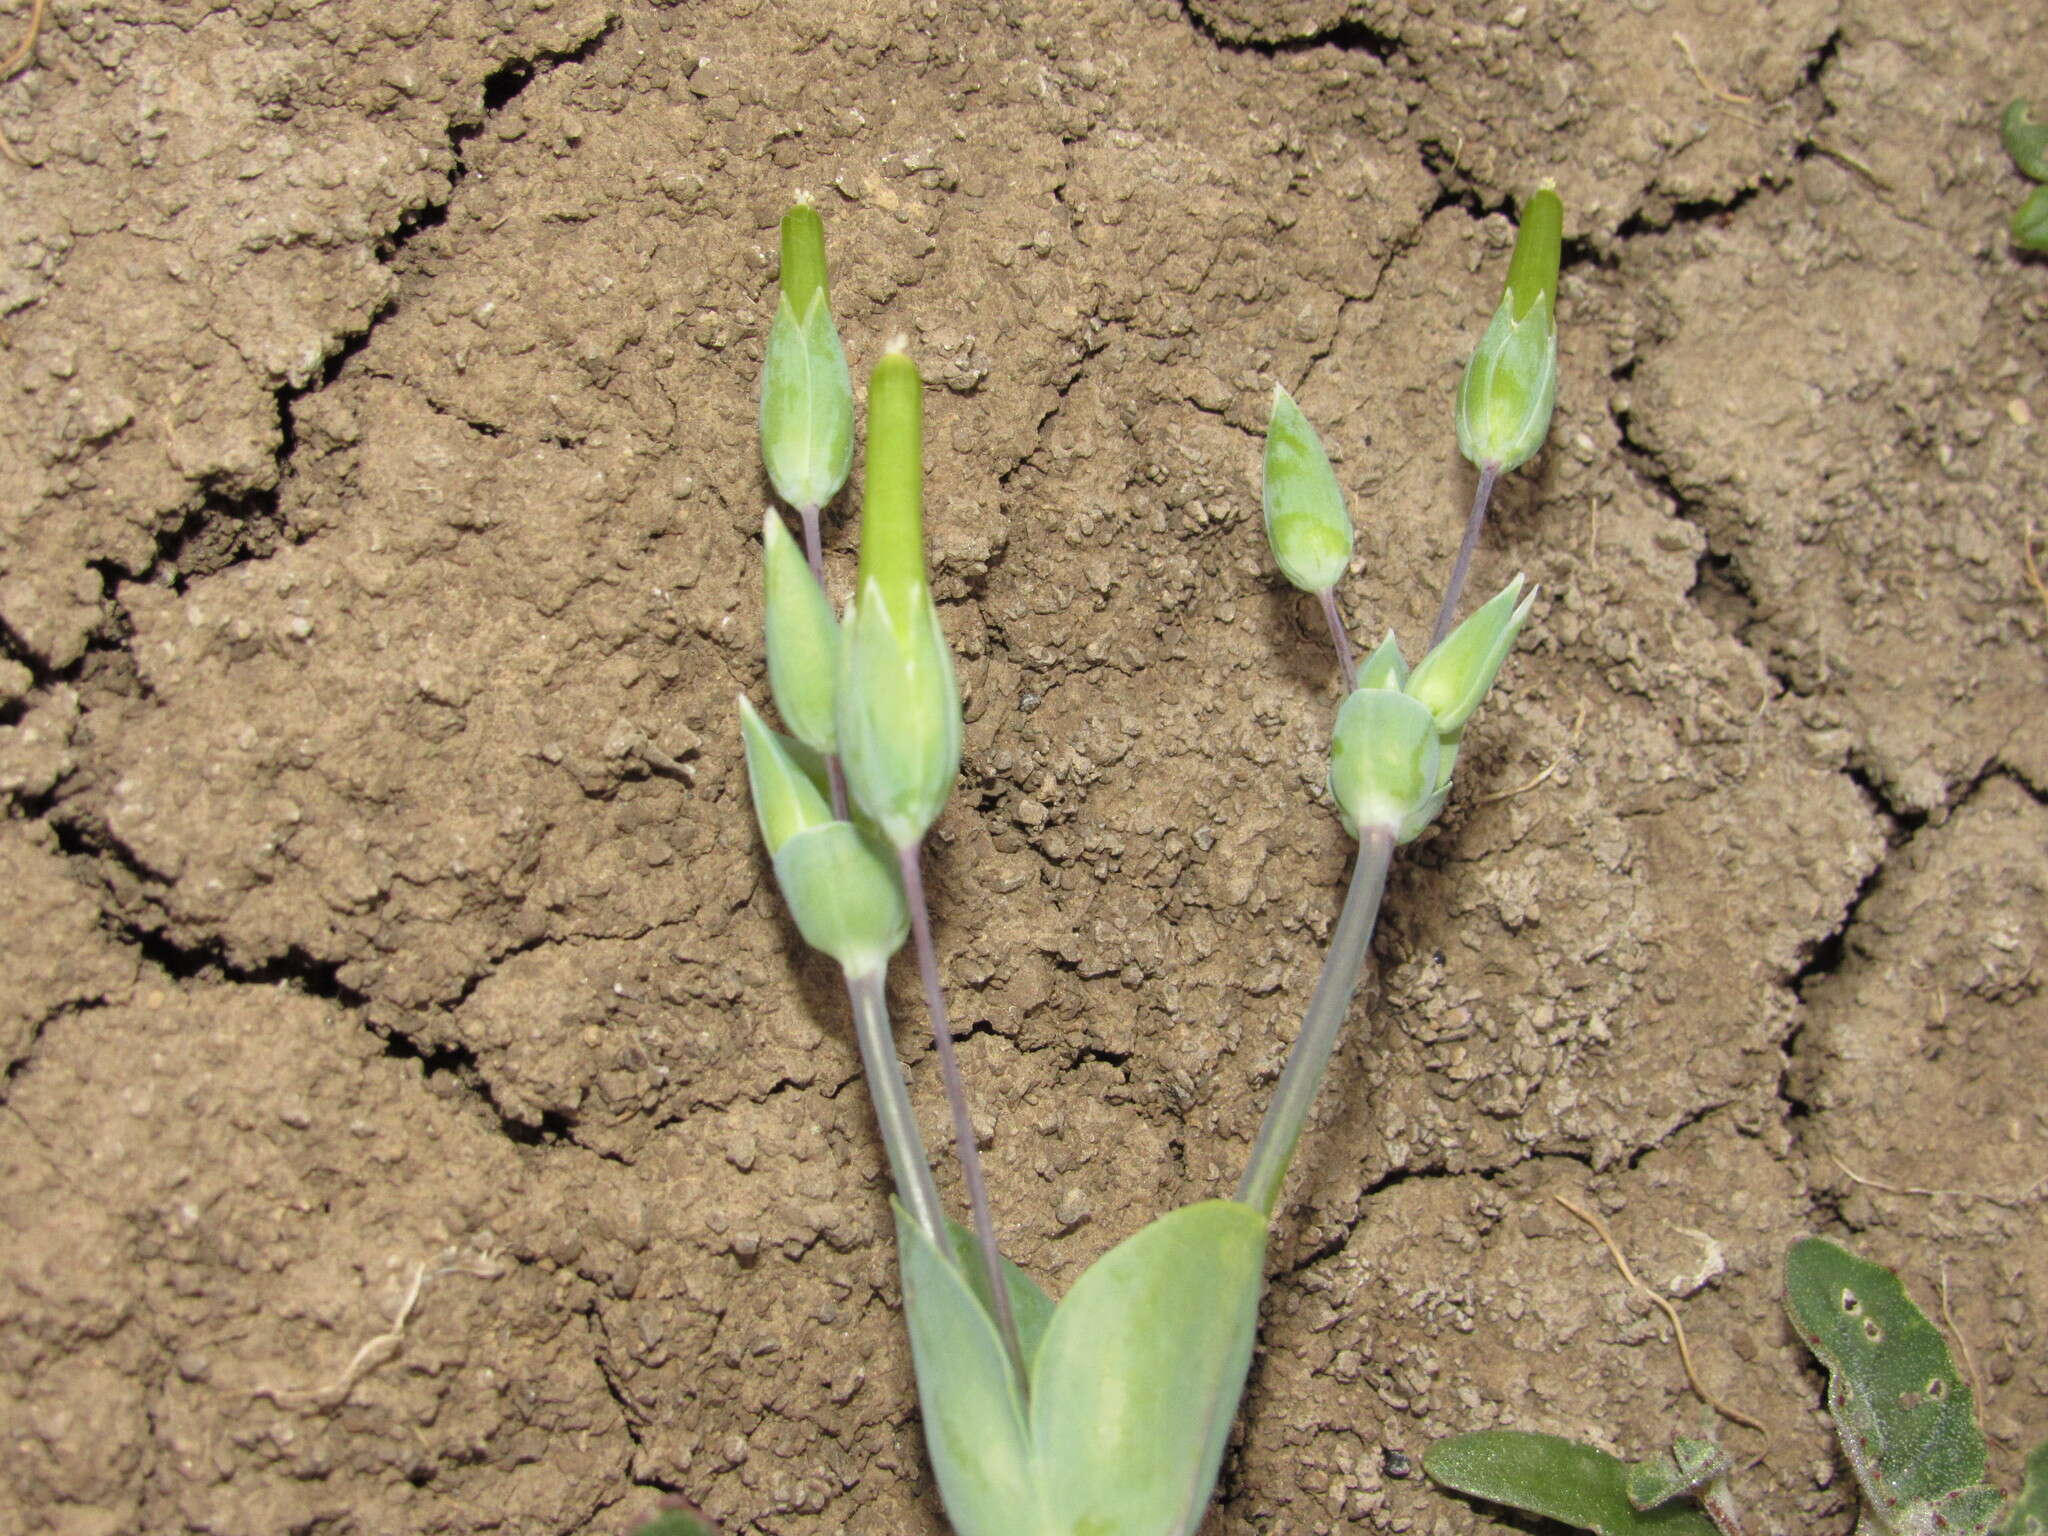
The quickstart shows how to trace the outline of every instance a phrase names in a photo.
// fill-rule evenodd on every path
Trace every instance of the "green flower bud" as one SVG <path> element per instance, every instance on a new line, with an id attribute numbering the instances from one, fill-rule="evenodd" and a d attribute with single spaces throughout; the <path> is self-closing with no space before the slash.
<path id="1" fill-rule="evenodd" d="M 851 822 L 837 821 L 795 833 L 773 856 L 778 886 L 805 941 L 838 961 L 850 978 L 881 970 L 907 937 L 910 922 L 894 858 L 871 836 Z"/>
<path id="2" fill-rule="evenodd" d="M 2017 98 L 2005 109 L 2001 121 L 2001 134 L 2005 148 L 2024 175 L 2038 182 L 2048 182 L 2048 120 L 2038 122 L 2033 119 L 2028 102 Z"/>
<path id="3" fill-rule="evenodd" d="M 1404 688 L 1410 673 L 1393 631 L 1389 630 L 1380 644 L 1370 655 L 1357 673 L 1356 687 L 1360 689 L 1373 688 L 1388 688 L 1399 691 Z"/>
<path id="4" fill-rule="evenodd" d="M 821 223 L 814 209 L 801 205 L 792 209 L 783 222 L 782 292 L 768 341 L 763 369 L 760 426 L 764 462 L 778 495 L 797 508 L 820 508 L 838 492 L 850 472 L 853 449 L 853 390 L 845 356 L 830 313 Z"/>
<path id="5" fill-rule="evenodd" d="M 842 641 L 835 725 L 842 765 L 853 798 L 898 849 L 916 844 L 942 809 L 958 772 L 963 718 L 952 662 L 925 574 L 922 526 L 922 385 L 908 356 L 893 350 L 879 361 L 870 379 L 868 446 L 857 593 Z"/>
<path id="6" fill-rule="evenodd" d="M 1535 590 L 1522 597 L 1524 579 L 1519 573 L 1502 591 L 1461 624 L 1416 667 L 1405 685 L 1406 694 L 1427 707 L 1444 737 L 1455 738 L 1486 695 L 1538 596 Z"/>
<path id="7" fill-rule="evenodd" d="M 1276 385 L 1266 439 L 1263 481 L 1264 520 L 1269 542 L 1282 572 L 1296 588 L 1319 593 L 1331 589 L 1344 574 L 1353 551 L 1353 529 L 1343 496 L 1316 432 L 1287 392 Z"/>
<path id="8" fill-rule="evenodd" d="M 1352 693 L 1340 709 L 1332 738 L 1329 783 L 1346 828 L 1355 836 L 1365 827 L 1391 830 L 1399 843 L 1412 840 L 1434 817 L 1444 801 L 1438 782 L 1439 741 L 1435 720 L 1427 708 L 1400 692 L 1384 688 L 1360 689 Z"/>
<path id="9" fill-rule="evenodd" d="M 801 550 L 784 525 L 781 516 L 771 508 L 764 520 L 764 621 L 769 676 L 776 707 L 793 734 L 816 753 L 829 756 L 835 752 L 834 701 L 840 650 L 838 623 Z"/>
<path id="10" fill-rule="evenodd" d="M 2010 227 L 2014 240 L 2024 248 L 2037 251 L 2048 251 L 2048 185 L 2035 188 L 2011 217 Z"/>
<path id="11" fill-rule="evenodd" d="M 747 698 L 743 696 L 738 701 L 750 789 L 761 831 L 772 857 L 796 834 L 830 824 L 834 820 L 828 798 L 804 763 L 803 746 L 766 726 Z"/>
<path id="12" fill-rule="evenodd" d="M 1534 456 L 1546 438 L 1555 401 L 1557 370 L 1555 315 L 1561 247 L 1562 205 L 1554 190 L 1546 187 L 1535 194 L 1524 209 L 1503 298 L 1463 376 L 1457 400 L 1456 425 L 1461 452 L 1476 466 L 1512 470 Z"/>

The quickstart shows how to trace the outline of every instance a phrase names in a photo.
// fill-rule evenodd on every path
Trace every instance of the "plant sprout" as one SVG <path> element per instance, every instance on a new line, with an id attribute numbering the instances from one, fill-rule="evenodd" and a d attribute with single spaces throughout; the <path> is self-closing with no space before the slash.
<path id="1" fill-rule="evenodd" d="M 1794 1243 L 1784 1263 L 1785 1304 L 1794 1329 L 1829 1372 L 1827 1403 L 1838 1438 L 1864 1497 L 1859 1536 L 2039 1536 L 2048 1530 L 2048 1443 L 2029 1455 L 2024 1489 L 2013 1502 L 1983 1481 L 1986 1453 L 1968 1384 L 1957 1371 L 1945 1341 L 1906 1293 L 1894 1272 L 1819 1237 Z M 1683 1438 L 1647 1461 L 1630 1465 L 1598 1448 L 1559 1437 L 1516 1430 L 1486 1430 L 1441 1440 L 1424 1455 L 1425 1471 L 1446 1488 L 1610 1536 L 1741 1536 L 1744 1526 L 1730 1486 L 1730 1461 L 1711 1441 Z"/>
<path id="2" fill-rule="evenodd" d="M 2028 250 L 2048 251 L 2048 122 L 2034 121 L 2027 101 L 2018 98 L 2009 104 L 2000 120 L 2003 144 L 2023 174 L 2038 183 L 2010 218 L 2010 230 L 2015 241 Z"/>
<path id="3" fill-rule="evenodd" d="M 804 554 L 771 509 L 763 530 L 768 681 L 788 737 L 739 703 L 751 795 L 778 882 L 804 940 L 839 962 L 891 1172 L 903 1296 L 929 1453 L 949 1516 L 960 1536 L 1190 1536 L 1204 1517 L 1252 1355 L 1269 1222 L 1357 984 L 1395 846 L 1416 838 L 1444 806 L 1464 727 L 1495 679 L 1534 602 L 1518 577 L 1409 669 L 1391 635 L 1357 668 L 1335 598 L 1354 545 L 1341 491 L 1312 428 L 1284 391 L 1276 391 L 1263 483 L 1267 531 L 1282 573 L 1320 597 L 1346 689 L 1329 756 L 1332 799 L 1361 849 L 1330 953 L 1234 1198 L 1196 1202 L 1156 1220 L 1097 1260 L 1057 1304 L 1000 1253 L 931 939 L 920 850 L 959 770 L 962 724 L 957 682 L 924 563 L 921 380 L 902 343 L 891 345 L 869 374 L 866 458 L 856 591 L 842 624 L 824 595 L 817 513 L 845 482 L 852 456 L 851 384 L 827 300 L 822 223 L 802 204 L 784 219 L 781 293 L 766 352 L 761 409 L 762 455 L 778 494 L 802 515 Z M 1503 300 L 1459 395 L 1459 435 L 1481 467 L 1482 493 L 1444 604 L 1453 613 L 1492 481 L 1540 447 L 1555 391 L 1554 317 L 1561 210 L 1548 190 L 1533 198 Z M 884 999 L 884 969 L 907 936 L 912 939 L 968 1209 L 964 1228 L 946 1216 L 916 1124 Z"/>

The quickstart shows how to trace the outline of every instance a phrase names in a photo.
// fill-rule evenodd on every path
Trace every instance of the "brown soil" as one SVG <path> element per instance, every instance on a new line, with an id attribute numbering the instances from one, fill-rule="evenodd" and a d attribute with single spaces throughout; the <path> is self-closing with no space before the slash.
<path id="1" fill-rule="evenodd" d="M 2011 0 L 1554 0 L 937 0 L 166 5 L 53 3 L 32 64 L 0 86 L 0 270 L 0 1211 L 0 1501 L 18 1532 L 619 1533 L 672 1487 L 742 1530 L 937 1532 L 897 1304 L 882 1165 L 840 996 L 780 912 L 746 805 L 731 698 L 763 689 L 754 398 L 780 211 L 800 188 L 821 198 L 855 365 L 904 332 L 932 378 L 930 461 L 939 591 L 971 702 L 965 781 L 934 848 L 938 922 L 1007 1247 L 1056 1289 L 1146 1219 L 1233 1181 L 1315 973 L 1347 858 L 1318 782 L 1335 689 L 1313 609 L 1278 585 L 1258 531 L 1258 433 L 1276 379 L 1324 430 L 1361 525 L 1349 610 L 1361 635 L 1426 626 L 1470 489 L 1450 438 L 1451 386 L 1497 292 L 1514 194 L 1553 175 L 1569 207 L 1561 401 L 1549 452 L 1509 485 L 1477 579 L 1528 571 L 1548 595 L 1466 753 L 1453 811 L 1398 867 L 1376 960 L 1277 1232 L 1263 1344 L 1210 1532 L 1497 1530 L 1413 1470 L 1431 1438 L 1494 1423 L 1576 1432 L 1634 1455 L 1698 1417 L 1662 1323 L 1552 1193 L 1591 1202 L 1685 1318 L 1704 1378 L 1773 1432 L 1749 1485 L 1766 1530 L 1846 1532 L 1853 1498 L 1774 1292 L 1787 1240 L 1819 1229 L 1896 1265 L 1971 1347 L 2002 1481 L 2047 1427 L 2047 966 L 2048 614 L 2023 570 L 2028 518 L 2047 521 L 2048 267 L 2013 252 L 2002 221 L 2023 190 L 1992 127 L 2008 96 L 2048 91 L 2048 20 Z M 904 1045 L 936 1140 L 936 1083 L 906 991 Z"/>

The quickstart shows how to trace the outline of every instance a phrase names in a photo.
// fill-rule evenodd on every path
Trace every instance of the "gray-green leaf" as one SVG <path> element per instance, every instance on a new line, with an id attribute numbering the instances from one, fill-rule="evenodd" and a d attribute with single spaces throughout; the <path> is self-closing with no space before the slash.
<path id="1" fill-rule="evenodd" d="M 1457 1436 L 1436 1443 L 1425 1453 L 1424 1468 L 1434 1480 L 1463 1494 L 1506 1505 L 1607 1536 L 1717 1536 L 1712 1521 L 1694 1506 L 1667 1503 L 1650 1509 L 1637 1509 L 1628 1496 L 1630 1465 L 1597 1448 L 1557 1436 L 1512 1430 L 1486 1430 Z"/>
<path id="2" fill-rule="evenodd" d="M 853 390 L 846 360 L 823 290 L 813 293 L 806 311 L 800 315 L 786 296 L 780 300 L 769 337 L 763 371 L 760 430 L 764 462 L 778 495 L 794 507 L 821 507 L 844 485 L 851 468 L 853 447 Z"/>

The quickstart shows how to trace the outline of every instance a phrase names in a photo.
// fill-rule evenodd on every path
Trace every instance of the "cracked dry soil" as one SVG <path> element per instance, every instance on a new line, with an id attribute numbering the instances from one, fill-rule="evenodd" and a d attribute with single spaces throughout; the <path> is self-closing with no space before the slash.
<path id="1" fill-rule="evenodd" d="M 1451 813 L 1398 867 L 1375 960 L 1278 1227 L 1262 1347 L 1209 1532 L 1499 1530 L 1414 1474 L 1432 1437 L 1494 1423 L 1556 1429 L 1638 1455 L 1697 1416 L 1662 1325 L 1551 1193 L 1590 1202 L 1684 1315 L 1706 1379 L 1772 1429 L 1750 1487 L 1765 1530 L 1846 1532 L 1853 1498 L 1774 1292 L 1783 1246 L 1820 1229 L 1894 1264 L 1970 1346 L 2002 1480 L 2042 1434 L 2048 830 L 2043 608 L 2023 574 L 2027 519 L 2047 517 L 2048 267 L 2016 257 L 2001 222 L 2020 189 L 1992 129 L 2008 96 L 2048 88 L 2048 21 L 2024 5 L 1893 0 L 1115 0 L 636 5 L 587 0 L 53 4 L 31 65 L 0 85 L 0 282 L 0 1211 L 0 1501 L 19 1532 L 615 1533 L 673 1488 L 741 1530 L 939 1532 L 899 1320 L 880 1156 L 834 981 L 781 916 L 747 810 L 731 697 L 760 694 L 754 394 L 781 210 L 800 188 L 822 202 L 855 365 L 903 331 L 928 370 L 935 577 L 970 704 L 964 783 L 934 848 L 938 922 L 1007 1247 L 1056 1289 L 1147 1218 L 1235 1178 L 1337 908 L 1347 849 L 1318 783 L 1335 688 L 1314 612 L 1269 570 L 1257 519 L 1258 432 L 1276 379 L 1324 430 L 1361 525 L 1349 611 L 1361 635 L 1426 626 L 1470 486 L 1449 439 L 1453 380 L 1493 301 L 1516 192 L 1554 175 L 1569 208 L 1561 401 L 1549 451 L 1509 486 L 1477 580 L 1528 570 L 1547 597 L 1471 743 Z M 936 1084 L 906 995 L 904 1046 L 936 1142 Z M 828 558 L 843 587 L 853 532 L 839 509 Z"/>

